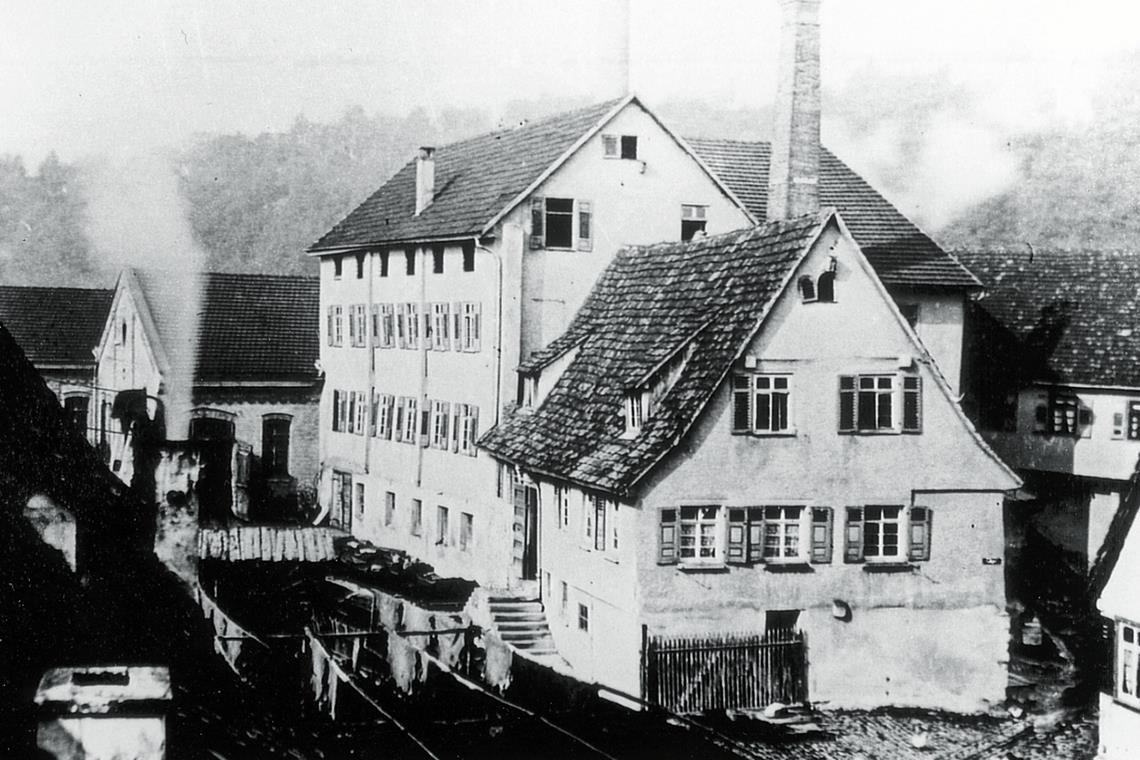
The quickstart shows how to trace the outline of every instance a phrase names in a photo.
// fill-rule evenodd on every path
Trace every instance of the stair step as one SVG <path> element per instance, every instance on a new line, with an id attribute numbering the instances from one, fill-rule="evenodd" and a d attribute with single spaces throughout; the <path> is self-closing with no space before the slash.
<path id="1" fill-rule="evenodd" d="M 495 613 L 491 616 L 497 621 L 510 621 L 514 622 L 523 621 L 545 621 L 547 617 L 541 612 L 508 612 L 504 613 Z"/>
<path id="2" fill-rule="evenodd" d="M 510 620 L 496 620 L 496 628 L 501 630 L 538 629 L 547 629 L 548 627 L 545 620 L 538 619 L 532 620 L 512 619 Z"/>
<path id="3" fill-rule="evenodd" d="M 505 612 L 541 612 L 543 609 L 542 605 L 537 603 L 526 603 L 522 604 L 513 604 L 491 605 L 490 609 L 493 614 Z"/>

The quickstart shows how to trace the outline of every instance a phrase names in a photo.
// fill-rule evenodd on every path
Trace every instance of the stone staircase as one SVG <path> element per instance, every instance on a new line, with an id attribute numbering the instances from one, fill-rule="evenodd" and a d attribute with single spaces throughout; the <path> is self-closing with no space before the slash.
<path id="1" fill-rule="evenodd" d="M 547 621 L 542 601 L 503 597 L 490 597 L 489 604 L 494 625 L 499 635 L 504 642 L 517 649 L 536 656 L 558 655 Z"/>

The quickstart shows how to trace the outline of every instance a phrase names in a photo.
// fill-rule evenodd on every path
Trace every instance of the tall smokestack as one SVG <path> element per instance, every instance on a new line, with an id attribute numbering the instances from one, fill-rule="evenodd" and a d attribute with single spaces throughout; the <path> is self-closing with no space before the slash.
<path id="1" fill-rule="evenodd" d="M 616 75 L 618 96 L 623 97 L 631 91 L 630 65 L 631 53 L 631 13 L 630 0 L 619 0 L 617 30 L 618 34 L 617 45 Z"/>
<path id="2" fill-rule="evenodd" d="M 820 74 L 819 53 L 820 43 L 819 10 L 820 0 L 781 0 L 781 31 L 777 71 L 778 77 L 767 205 L 767 220 L 772 221 L 792 218 L 819 212 L 820 110 Z"/>
<path id="3" fill-rule="evenodd" d="M 435 167 L 434 162 L 434 147 L 420 147 L 416 160 L 415 215 L 419 215 L 433 202 L 434 194 Z"/>

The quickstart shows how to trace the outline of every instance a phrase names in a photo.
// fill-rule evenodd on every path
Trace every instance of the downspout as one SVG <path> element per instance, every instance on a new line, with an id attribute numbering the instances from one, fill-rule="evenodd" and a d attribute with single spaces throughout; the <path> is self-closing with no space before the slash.
<path id="1" fill-rule="evenodd" d="M 427 331 L 424 326 L 429 322 L 425 318 L 426 278 L 426 247 L 420 246 L 417 251 L 418 255 L 419 277 L 419 303 L 416 328 L 418 339 L 420 358 L 420 381 L 417 408 L 417 417 L 414 422 L 415 438 L 415 444 L 417 451 L 416 484 L 417 488 L 422 486 L 422 481 L 424 445 L 422 428 L 422 424 L 426 399 L 427 373 Z"/>
<path id="2" fill-rule="evenodd" d="M 502 378 L 502 340 L 503 330 L 502 325 L 503 303 L 503 264 L 501 256 L 493 250 L 481 245 L 479 236 L 474 236 L 473 242 L 476 249 L 484 251 L 493 257 L 497 266 L 497 277 L 498 283 L 497 292 L 495 361 L 496 365 L 495 388 L 495 397 L 494 423 L 496 427 L 499 423 L 502 404 L 501 394 Z"/>
<path id="3" fill-rule="evenodd" d="M 367 252 L 367 265 L 365 274 L 368 279 L 367 286 L 366 330 L 366 344 L 369 358 L 368 379 L 368 402 L 365 425 L 364 474 L 370 474 L 371 439 L 373 435 L 372 420 L 376 419 L 377 411 L 375 407 L 376 396 L 375 391 L 376 349 L 373 331 L 373 314 L 374 260 L 377 255 L 372 252 Z"/>

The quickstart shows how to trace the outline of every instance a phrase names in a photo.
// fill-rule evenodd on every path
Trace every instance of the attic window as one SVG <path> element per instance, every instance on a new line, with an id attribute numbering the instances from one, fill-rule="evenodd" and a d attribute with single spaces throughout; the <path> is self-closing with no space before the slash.
<path id="1" fill-rule="evenodd" d="M 815 284 L 811 276 L 805 274 L 800 277 L 798 281 L 798 286 L 803 303 L 812 302 L 816 300 L 816 291 Z"/>
<path id="2" fill-rule="evenodd" d="M 415 275 L 415 257 L 416 253 L 414 248 L 408 248 L 405 250 L 406 268 L 406 273 L 409 277 Z"/>
<path id="3" fill-rule="evenodd" d="M 355 257 L 356 263 L 356 279 L 364 279 L 364 273 L 365 253 L 357 253 Z"/>
<path id="4" fill-rule="evenodd" d="M 649 394 L 639 389 L 625 394 L 625 428 L 624 437 L 635 437 L 640 430 L 648 411 L 649 401 Z"/>
<path id="5" fill-rule="evenodd" d="M 440 245 L 432 247 L 433 263 L 433 274 L 442 274 L 444 271 L 444 255 L 445 251 L 444 246 Z"/>
<path id="6" fill-rule="evenodd" d="M 379 277 L 388 277 L 389 271 L 389 250 L 379 250 L 379 260 L 380 264 L 379 269 Z"/>
<path id="7" fill-rule="evenodd" d="M 532 408 L 537 397 L 538 385 L 538 375 L 521 374 L 519 375 L 518 398 L 518 402 L 521 408 Z"/>
<path id="8" fill-rule="evenodd" d="M 826 271 L 819 275 L 816 286 L 817 291 L 816 295 L 819 302 L 832 303 L 835 299 L 834 293 L 835 277 L 835 273 L 831 271 Z"/>
<path id="9" fill-rule="evenodd" d="M 682 204 L 681 211 L 681 240 L 685 242 L 692 240 L 698 233 L 706 231 L 708 205 Z"/>
<path id="10" fill-rule="evenodd" d="M 638 138 L 634 135 L 603 135 L 603 144 L 604 156 L 607 158 L 616 158 L 628 160 L 636 160 L 638 157 Z"/>
<path id="11" fill-rule="evenodd" d="M 475 272 L 475 246 L 474 242 L 468 241 L 463 243 L 462 249 L 463 267 L 464 272 Z"/>
<path id="12" fill-rule="evenodd" d="M 343 256 L 333 256 L 334 274 L 333 272 L 334 279 L 341 279 L 343 272 Z"/>

